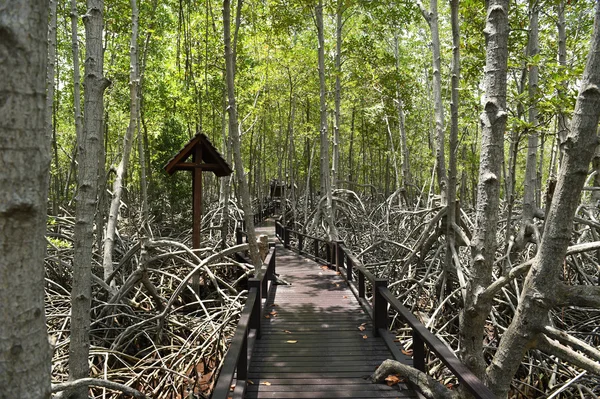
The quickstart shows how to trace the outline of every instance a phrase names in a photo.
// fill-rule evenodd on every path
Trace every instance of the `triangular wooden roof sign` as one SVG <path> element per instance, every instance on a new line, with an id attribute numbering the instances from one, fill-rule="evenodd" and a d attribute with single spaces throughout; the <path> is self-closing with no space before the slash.
<path id="1" fill-rule="evenodd" d="M 164 167 L 167 173 L 171 175 L 178 170 L 192 170 L 196 168 L 201 168 L 202 170 L 211 171 L 217 176 L 221 177 L 229 175 L 233 172 L 231 168 L 217 150 L 203 133 L 197 133 L 176 155 L 172 157 Z M 201 154 L 201 159 L 194 162 L 186 162 L 187 159 L 194 154 L 199 149 Z"/>

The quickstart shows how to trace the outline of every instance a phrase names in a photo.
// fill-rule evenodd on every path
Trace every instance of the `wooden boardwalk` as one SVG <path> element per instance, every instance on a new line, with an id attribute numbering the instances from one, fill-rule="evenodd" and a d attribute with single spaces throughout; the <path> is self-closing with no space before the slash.
<path id="1" fill-rule="evenodd" d="M 416 394 L 402 383 L 389 388 L 386 384 L 372 384 L 368 378 L 382 361 L 394 356 L 382 338 L 373 336 L 371 320 L 341 277 L 335 271 L 278 246 L 276 272 L 291 285 L 272 285 L 267 299 L 261 325 L 262 337 L 254 342 L 245 398 L 417 398 Z M 410 358 L 404 357 L 404 361 L 410 362 Z"/>

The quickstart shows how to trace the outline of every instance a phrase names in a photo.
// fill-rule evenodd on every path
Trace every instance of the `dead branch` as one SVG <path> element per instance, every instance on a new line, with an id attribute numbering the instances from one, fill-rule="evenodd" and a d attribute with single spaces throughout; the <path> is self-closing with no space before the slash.
<path id="1" fill-rule="evenodd" d="M 75 388 L 93 386 L 100 387 L 122 392 L 127 395 L 140 399 L 147 399 L 147 396 L 137 390 L 122 384 L 101 379 L 91 378 L 80 379 L 51 385 L 51 393 L 56 393 Z"/>
<path id="2" fill-rule="evenodd" d="M 385 381 L 386 378 L 391 375 L 398 375 L 403 378 L 405 378 L 411 383 L 418 388 L 425 397 L 429 399 L 458 399 L 459 395 L 455 392 L 448 389 L 442 384 L 425 373 L 414 368 L 393 360 L 388 359 L 383 362 L 371 376 L 371 380 L 376 383 Z"/>

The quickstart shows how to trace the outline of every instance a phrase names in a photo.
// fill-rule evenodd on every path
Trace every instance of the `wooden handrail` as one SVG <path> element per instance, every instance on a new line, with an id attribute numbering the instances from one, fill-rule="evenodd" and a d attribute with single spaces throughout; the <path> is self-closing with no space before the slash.
<path id="1" fill-rule="evenodd" d="M 379 288 L 380 293 L 392 309 L 396 311 L 412 329 L 413 338 L 418 335 L 424 344 L 426 344 L 453 373 L 461 383 L 465 385 L 476 398 L 485 399 L 493 399 L 497 397 L 456 357 L 453 351 L 444 344 L 437 336 L 432 333 L 405 307 L 404 307 L 387 286 Z"/>
<path id="2" fill-rule="evenodd" d="M 425 345 L 440 358 L 440 359 L 456 377 L 471 393 L 477 399 L 495 399 L 496 397 L 456 356 L 437 336 L 429 331 L 395 296 L 387 286 L 387 279 L 378 278 L 366 268 L 346 246 L 341 240 L 334 243 L 292 230 L 276 222 L 276 233 L 278 238 L 283 241 L 286 248 L 293 249 L 289 244 L 289 237 L 290 233 L 298 237 L 301 243 L 301 237 L 320 241 L 335 247 L 335 264 L 338 270 L 345 269 L 346 273 L 341 273 L 361 304 L 370 307 L 369 312 L 373 320 L 373 332 L 377 336 L 388 330 L 388 307 L 396 311 L 411 328 L 413 341 L 413 366 L 422 371 L 426 371 L 425 356 Z M 368 281 L 373 288 L 371 305 L 366 299 L 366 285 Z M 355 285 L 354 272 L 358 277 Z M 305 255 L 302 251 L 301 247 L 299 253 Z"/>
<path id="3" fill-rule="evenodd" d="M 255 330 L 255 339 L 260 339 L 261 333 L 260 323 L 263 311 L 262 300 L 266 295 L 268 287 L 267 282 L 274 279 L 276 263 L 276 248 L 272 247 L 264 262 L 263 266 L 255 274 L 256 277 L 248 280 L 249 288 L 247 300 L 244 306 L 229 348 L 223 362 L 212 396 L 213 399 L 226 399 L 232 397 L 230 389 L 234 374 L 237 370 L 237 381 L 243 384 L 242 389 L 245 389 L 249 362 L 248 340 L 250 330 Z"/>
<path id="4" fill-rule="evenodd" d="M 249 293 L 241 315 L 230 347 L 227 353 L 212 395 L 212 399 L 227 399 L 230 395 L 230 388 L 236 368 L 238 371 L 238 378 L 242 374 L 239 366 L 240 360 L 246 361 L 246 369 L 243 373 L 247 374 L 247 343 L 249 326 L 253 308 L 256 301 L 259 296 L 256 288 L 252 288 Z"/>

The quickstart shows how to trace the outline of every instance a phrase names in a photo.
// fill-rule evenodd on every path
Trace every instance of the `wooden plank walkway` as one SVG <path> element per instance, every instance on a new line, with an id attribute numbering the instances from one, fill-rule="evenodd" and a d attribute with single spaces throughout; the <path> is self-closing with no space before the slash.
<path id="1" fill-rule="evenodd" d="M 262 337 L 254 342 L 252 359 L 249 369 L 249 382 L 246 388 L 246 398 L 396 398 L 417 398 L 416 393 L 403 384 L 390 387 L 383 384 L 372 384 L 368 378 L 381 362 L 393 356 L 382 338 L 373 336 L 370 317 L 364 311 L 342 278 L 336 272 L 283 248 L 280 244 L 277 249 L 277 261 L 276 272 L 291 285 L 273 285 L 269 293 L 262 322 Z M 263 234 L 269 233 L 266 228 Z"/>

